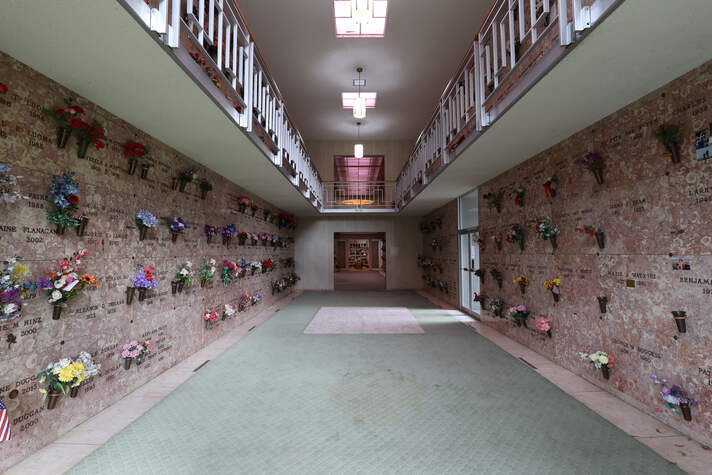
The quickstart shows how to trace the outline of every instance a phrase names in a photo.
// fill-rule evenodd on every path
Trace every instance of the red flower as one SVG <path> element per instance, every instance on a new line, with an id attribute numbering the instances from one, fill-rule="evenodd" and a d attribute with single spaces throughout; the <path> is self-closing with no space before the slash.
<path id="1" fill-rule="evenodd" d="M 75 105 L 70 108 L 70 109 L 74 111 L 74 113 L 80 114 L 84 114 L 85 112 L 82 107 L 78 106 L 79 105 Z"/>
<path id="2" fill-rule="evenodd" d="M 5 84 L 1 83 L 0 84 L 0 94 L 6 94 L 8 90 L 8 88 Z"/>
<path id="3" fill-rule="evenodd" d="M 84 126 L 84 122 L 79 119 L 73 117 L 69 119 L 69 123 L 72 128 L 81 128 Z"/>
<path id="4" fill-rule="evenodd" d="M 98 140 L 95 139 L 94 142 L 96 150 L 100 150 L 104 148 L 105 148 L 105 144 L 104 144 Z"/>
<path id="5" fill-rule="evenodd" d="M 72 205 L 77 205 L 79 202 L 79 197 L 75 195 L 69 195 L 67 199 Z"/>

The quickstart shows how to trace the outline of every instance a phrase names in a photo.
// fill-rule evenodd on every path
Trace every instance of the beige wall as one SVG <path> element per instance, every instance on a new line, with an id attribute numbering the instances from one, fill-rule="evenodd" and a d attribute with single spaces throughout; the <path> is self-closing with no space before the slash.
<path id="1" fill-rule="evenodd" d="M 413 141 L 363 141 L 365 155 L 383 155 L 385 159 L 385 180 L 390 181 L 395 181 L 403 165 L 412 151 Z M 308 141 L 306 145 L 314 164 L 325 181 L 334 181 L 333 164 L 334 155 L 352 155 L 355 141 Z"/>
<path id="2" fill-rule="evenodd" d="M 421 272 L 417 265 L 417 256 L 422 250 L 422 240 L 413 238 L 419 234 L 419 218 L 401 217 L 326 217 L 300 218 L 296 239 L 295 248 L 296 271 L 301 277 L 300 288 L 311 290 L 333 290 L 334 250 L 334 232 L 386 232 L 386 254 L 387 260 L 386 283 L 387 289 L 409 289 L 422 287 Z"/>

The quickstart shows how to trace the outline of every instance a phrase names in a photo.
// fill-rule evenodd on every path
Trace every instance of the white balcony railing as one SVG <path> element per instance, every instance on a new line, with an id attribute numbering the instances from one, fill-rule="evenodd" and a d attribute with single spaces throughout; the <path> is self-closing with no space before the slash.
<path id="1" fill-rule="evenodd" d="M 534 65 L 552 66 L 581 35 L 583 31 L 594 26 L 613 8 L 624 0 L 496 0 L 457 70 L 446 87 L 430 119 L 418 138 L 411 154 L 394 183 L 323 183 L 310 158 L 301 135 L 293 122 L 235 0 L 119 0 L 170 48 L 174 56 L 248 135 L 272 162 L 316 209 L 382 209 L 399 210 L 411 200 L 471 143 L 548 70 L 545 66 L 532 69 Z"/>
<path id="2" fill-rule="evenodd" d="M 402 208 L 412 199 L 465 148 L 462 142 L 474 140 L 528 89 L 522 84 L 531 85 L 549 70 L 543 68 L 537 69 L 535 78 L 527 75 L 538 61 L 548 61 L 552 66 L 556 62 L 545 55 L 554 50 L 559 58 L 566 54 L 568 46 L 575 42 L 583 31 L 594 26 L 613 8 L 624 0 L 496 0 L 456 72 L 447 85 L 430 120 L 419 136 L 411 154 L 398 176 L 396 188 L 396 200 L 398 208 Z"/>
<path id="3" fill-rule="evenodd" d="M 328 210 L 345 210 L 349 209 L 380 210 L 391 210 L 395 209 L 395 182 L 377 181 L 373 182 L 324 182 L 324 208 Z"/>
<path id="4" fill-rule="evenodd" d="M 235 0 L 118 0 L 137 17 L 171 49 L 175 58 L 216 100 L 239 127 L 243 128 L 274 165 L 284 170 L 283 163 L 288 163 L 288 178 L 316 208 L 321 207 L 323 200 L 321 180 L 310 159 L 301 135 L 290 117 L 281 95 L 253 39 Z"/>

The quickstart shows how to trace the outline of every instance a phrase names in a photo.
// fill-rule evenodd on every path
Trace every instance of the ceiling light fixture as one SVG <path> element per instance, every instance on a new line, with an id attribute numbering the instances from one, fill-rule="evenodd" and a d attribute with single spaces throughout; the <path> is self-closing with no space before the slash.
<path id="1" fill-rule="evenodd" d="M 354 157 L 359 159 L 364 157 L 364 147 L 362 143 L 356 143 L 354 146 Z M 360 128 L 361 122 L 357 122 L 357 141 L 360 142 Z"/>
<path id="2" fill-rule="evenodd" d="M 371 38 L 384 37 L 387 18 L 388 4 L 388 0 L 333 0 L 336 36 L 339 38 Z"/>
<path id="3" fill-rule="evenodd" d="M 353 117 L 357 119 L 364 119 L 366 116 L 366 98 L 361 96 L 361 88 L 360 84 L 361 74 L 363 68 L 358 66 L 357 70 L 359 78 L 358 94 L 354 101 L 353 110 Z"/>

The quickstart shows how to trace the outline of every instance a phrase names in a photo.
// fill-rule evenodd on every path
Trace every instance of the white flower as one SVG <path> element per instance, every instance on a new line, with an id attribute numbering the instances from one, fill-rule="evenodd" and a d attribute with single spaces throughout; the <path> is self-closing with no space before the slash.
<path id="1" fill-rule="evenodd" d="M 188 270 L 186 269 L 182 269 L 180 272 L 181 275 L 186 275 L 188 274 Z"/>
<path id="2" fill-rule="evenodd" d="M 602 365 L 608 364 L 609 360 L 608 357 L 604 356 L 600 356 L 599 361 Z"/>
<path id="3" fill-rule="evenodd" d="M 54 282 L 54 287 L 57 289 L 61 289 L 66 283 L 66 281 L 64 277 L 62 277 L 62 278 Z"/>
<path id="4" fill-rule="evenodd" d="M 192 264 L 189 260 L 187 263 L 186 261 L 186 266 L 188 267 L 192 267 Z"/>
<path id="5" fill-rule="evenodd" d="M 79 280 L 74 280 L 74 281 L 67 285 L 63 290 L 67 292 L 71 291 L 79 282 Z"/>
<path id="6" fill-rule="evenodd" d="M 14 303 L 9 303 L 4 306 L 3 311 L 6 314 L 10 314 L 14 312 L 17 308 L 17 305 Z"/>
<path id="7" fill-rule="evenodd" d="M 49 302 L 54 302 L 62 298 L 62 294 L 60 291 L 56 290 L 54 291 L 53 291 L 49 300 Z"/>
<path id="8" fill-rule="evenodd" d="M 216 260 L 214 259 L 210 259 L 210 261 L 209 261 L 212 266 L 215 266 L 216 262 Z"/>

